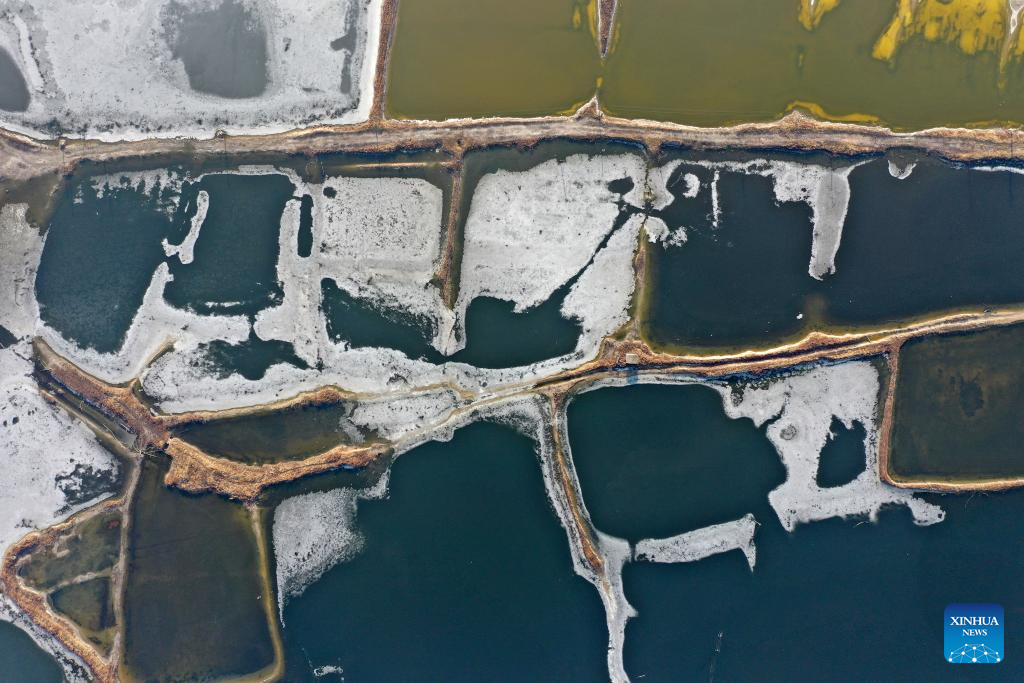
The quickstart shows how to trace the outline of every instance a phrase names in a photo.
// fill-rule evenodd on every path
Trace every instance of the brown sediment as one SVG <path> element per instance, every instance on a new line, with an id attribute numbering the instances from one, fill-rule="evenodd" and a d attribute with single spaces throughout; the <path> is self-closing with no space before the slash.
<path id="1" fill-rule="evenodd" d="M 171 437 L 164 449 L 172 461 L 164 483 L 192 493 L 214 492 L 242 501 L 254 501 L 266 487 L 315 474 L 346 467 L 362 468 L 389 452 L 390 448 L 387 444 L 377 443 L 358 445 L 341 445 L 303 460 L 255 465 L 228 460 L 210 455 L 177 437 Z"/>
<path id="2" fill-rule="evenodd" d="M 702 128 L 667 122 L 584 115 L 519 118 L 504 117 L 434 121 L 381 119 L 357 124 L 311 127 L 278 134 L 225 136 L 201 140 L 175 138 L 112 142 L 89 140 L 66 140 L 62 149 L 55 143 L 36 140 L 8 131 L 0 131 L 0 179 L 19 181 L 57 172 L 70 172 L 82 161 L 113 162 L 155 160 L 164 155 L 187 154 L 200 158 L 223 156 L 228 141 L 233 153 L 308 155 L 336 152 L 381 153 L 448 147 L 454 139 L 464 151 L 499 145 L 533 144 L 551 138 L 587 141 L 621 140 L 643 145 L 653 151 L 665 146 L 678 146 L 704 151 L 789 149 L 799 151 L 818 151 L 848 155 L 875 154 L 897 149 L 930 154 L 953 161 L 1014 161 L 1022 158 L 1013 128 L 936 128 L 901 134 L 885 127 L 820 121 L 796 110 L 773 122 Z"/>
<path id="3" fill-rule="evenodd" d="M 274 589 L 269 560 L 271 550 L 266 537 L 264 518 L 267 509 L 248 504 L 246 507 L 249 514 L 256 542 L 259 561 L 259 571 L 264 597 L 263 606 L 274 653 L 273 662 L 262 670 L 244 678 L 244 679 L 268 683 L 282 679 L 285 669 L 285 658 L 280 623 L 274 609 L 277 602 L 274 596 Z"/>
<path id="4" fill-rule="evenodd" d="M 598 0 L 598 33 L 599 47 L 603 58 L 608 54 L 617 4 L 617 0 Z"/>
<path id="5" fill-rule="evenodd" d="M 369 115 L 369 122 L 376 123 L 383 121 L 385 114 L 385 100 L 391 48 L 397 24 L 397 17 L 399 0 L 382 0 L 380 23 L 380 29 L 377 53 L 377 62 L 374 75 L 374 83 L 373 100 Z"/>
<path id="6" fill-rule="evenodd" d="M 48 633 L 87 667 L 95 680 L 101 683 L 114 683 L 117 679 L 117 660 L 114 655 L 120 640 L 120 632 L 115 638 L 115 642 L 109 657 L 105 657 L 82 636 L 77 626 L 51 608 L 44 593 L 29 587 L 20 578 L 17 567 L 21 559 L 40 548 L 49 547 L 56 543 L 62 535 L 90 517 L 112 510 L 123 510 L 124 498 L 119 497 L 104 501 L 61 522 L 44 529 L 31 532 L 10 546 L 5 553 L 0 568 L 0 586 L 4 595 L 8 598 L 40 628 Z"/>
<path id="7" fill-rule="evenodd" d="M 705 378 L 716 378 L 741 373 L 762 373 L 810 363 L 848 360 L 887 353 L 893 345 L 915 337 L 940 333 L 957 332 L 1024 322 L 1024 306 L 984 312 L 954 314 L 904 326 L 841 334 L 812 332 L 799 341 L 771 348 L 718 355 L 680 355 L 655 351 L 644 341 L 637 339 L 605 339 L 596 358 L 571 370 L 556 374 L 537 383 L 538 388 L 569 384 L 616 372 L 642 372 L 664 374 L 684 374 Z"/>
<path id="8" fill-rule="evenodd" d="M 550 418 L 548 426 L 552 443 L 552 457 L 557 477 L 557 483 L 561 488 L 572 516 L 576 533 L 569 536 L 579 538 L 583 556 L 594 571 L 603 576 L 604 561 L 597 548 L 593 530 L 582 509 L 582 504 L 577 495 L 574 478 L 566 457 L 561 428 L 562 418 L 564 414 L 565 391 L 552 390 L 545 393 L 549 401 Z"/>
<path id="9" fill-rule="evenodd" d="M 458 231 L 464 179 L 464 159 L 461 154 L 449 167 L 452 179 L 448 213 L 445 219 L 443 242 L 443 252 L 436 278 L 440 282 L 441 298 L 445 305 L 451 309 L 455 306 L 458 290 L 456 278 L 461 269 L 460 242 Z"/>
<path id="10" fill-rule="evenodd" d="M 59 385 L 125 429 L 135 434 L 138 440 L 136 446 L 141 450 L 147 447 L 161 448 L 168 438 L 167 429 L 139 398 L 136 392 L 137 380 L 125 385 L 118 386 L 105 383 L 86 373 L 56 353 L 43 341 L 37 338 L 34 343 L 37 362 L 42 370 Z"/>

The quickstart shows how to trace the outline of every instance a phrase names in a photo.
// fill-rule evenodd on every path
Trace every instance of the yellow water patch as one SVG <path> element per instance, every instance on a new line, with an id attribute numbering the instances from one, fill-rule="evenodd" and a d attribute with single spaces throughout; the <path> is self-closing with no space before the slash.
<path id="1" fill-rule="evenodd" d="M 600 49 L 600 39 L 598 7 L 597 0 L 589 0 L 586 5 L 586 11 L 588 24 L 591 34 Z"/>
<path id="2" fill-rule="evenodd" d="M 943 42 L 955 45 L 965 54 L 973 55 L 981 51 L 1000 52 L 1006 41 L 1009 28 L 1009 9 L 1005 0 L 900 0 L 895 15 L 874 46 L 872 54 L 875 58 L 884 61 L 892 61 L 900 46 L 915 36 L 921 36 L 929 42 Z"/>
<path id="3" fill-rule="evenodd" d="M 838 6 L 840 0 L 801 0 L 799 18 L 800 22 L 806 29 L 811 30 L 815 28 L 820 22 L 824 15 Z"/>
<path id="4" fill-rule="evenodd" d="M 835 114 L 829 113 L 820 105 L 814 102 L 797 100 L 790 103 L 786 109 L 786 114 L 795 110 L 801 110 L 820 120 L 853 123 L 868 123 L 873 124 L 882 123 L 878 116 L 863 113 Z"/>

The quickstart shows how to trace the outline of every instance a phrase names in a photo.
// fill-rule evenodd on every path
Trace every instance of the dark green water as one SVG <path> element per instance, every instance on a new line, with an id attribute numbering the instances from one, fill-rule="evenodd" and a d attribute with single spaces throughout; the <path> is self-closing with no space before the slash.
<path id="1" fill-rule="evenodd" d="M 36 289 L 42 320 L 66 337 L 101 352 L 114 352 L 119 348 L 157 267 L 165 258 L 161 243 L 164 237 L 175 244 L 186 234 L 190 217 L 183 207 L 169 214 L 164 209 L 177 195 L 171 188 L 158 185 L 108 188 L 102 194 L 93 189 L 91 178 L 84 172 L 66 185 L 49 225 L 36 281 Z"/>
<path id="2" fill-rule="evenodd" d="M 819 461 L 819 467 L 816 477 L 816 484 L 821 487 L 835 487 L 845 485 L 861 474 L 866 469 L 866 461 L 864 445 L 866 434 L 864 426 L 857 421 L 849 430 L 837 418 L 833 418 L 831 428 L 832 436 L 822 449 Z"/>
<path id="3" fill-rule="evenodd" d="M 701 527 L 737 519 L 765 500 L 769 491 L 786 480 L 784 467 L 765 433 L 748 420 L 731 420 L 725 415 L 719 393 L 706 386 L 637 385 L 620 388 L 605 388 L 575 396 L 567 409 L 569 438 L 583 496 L 594 525 L 603 532 L 633 540 L 667 537 Z"/>
<path id="4" fill-rule="evenodd" d="M 352 348 L 377 347 L 397 349 L 412 358 L 423 358 L 436 362 L 443 360 L 442 356 L 430 345 L 433 334 L 433 327 L 431 321 L 414 317 L 400 311 L 377 308 L 339 288 L 334 280 L 326 279 L 321 282 L 322 304 L 329 336 L 336 342 L 346 341 Z"/>
<path id="5" fill-rule="evenodd" d="M 295 353 L 294 346 L 290 343 L 277 340 L 261 340 L 250 327 L 249 338 L 236 344 L 231 344 L 222 340 L 216 340 L 199 346 L 204 356 L 203 360 L 212 366 L 215 373 L 225 378 L 234 372 L 249 380 L 258 380 L 263 378 L 270 367 L 279 363 L 285 363 L 304 369 L 310 367 Z"/>
<path id="6" fill-rule="evenodd" d="M 766 504 L 752 510 L 761 524 L 756 534 L 757 566 L 752 573 L 741 553 L 732 552 L 690 564 L 660 565 L 641 563 L 627 565 L 624 571 L 625 594 L 640 614 L 626 626 L 625 668 L 635 681 L 713 680 L 718 681 L 935 681 L 1016 680 L 1024 676 L 1024 658 L 1012 654 L 1024 648 L 1022 630 L 1006 626 L 1006 660 L 994 667 L 951 666 L 943 658 L 943 610 L 952 602 L 997 602 L 1005 608 L 1007 624 L 1017 624 L 1024 615 L 1024 587 L 1018 579 L 1024 553 L 1016 540 L 1024 534 L 1024 492 L 987 496 L 928 496 L 947 511 L 946 521 L 930 527 L 916 527 L 906 509 L 883 511 L 877 525 L 835 519 L 798 527 L 787 535 Z M 719 632 L 721 652 L 714 653 Z"/>
<path id="7" fill-rule="evenodd" d="M 209 193 L 209 209 L 195 245 L 193 263 L 185 265 L 176 260 L 171 260 L 171 272 L 175 279 L 166 286 L 165 295 L 166 301 L 179 308 L 189 308 L 202 313 L 237 313 L 253 314 L 266 307 L 280 302 L 283 296 L 276 272 L 279 249 L 280 220 L 286 203 L 292 198 L 295 187 L 284 175 L 255 175 L 215 174 L 206 177 L 189 187 L 184 196 L 204 190 Z"/>
<path id="8" fill-rule="evenodd" d="M 251 673 L 271 664 L 273 657 L 271 638 L 263 604 L 274 597 L 264 594 L 258 571 L 257 547 L 248 515 L 242 507 L 213 495 L 190 496 L 163 486 L 166 464 L 145 459 L 133 509 L 124 608 L 125 653 L 123 667 L 130 680 L 198 680 Z"/>
<path id="9" fill-rule="evenodd" d="M 1020 412 L 1024 402 L 1024 326 L 1016 325 L 971 333 L 919 338 L 906 343 L 901 350 L 895 400 L 890 469 L 899 478 L 934 478 L 952 480 L 973 480 L 1024 476 L 1024 421 Z"/>
<path id="10" fill-rule="evenodd" d="M 348 419 L 353 406 L 343 403 L 326 405 L 307 405 L 278 410 L 271 413 L 227 418 L 186 425 L 176 431 L 177 435 L 209 453 L 234 460 L 254 464 L 300 459 L 320 453 L 338 445 L 363 440 L 371 435 L 356 428 Z"/>
<path id="11" fill-rule="evenodd" d="M 4 673 L 4 680 L 10 683 L 59 683 L 64 680 L 63 672 L 54 659 L 36 645 L 29 635 L 10 623 L 0 621 L 0 666 Z"/>
<path id="12" fill-rule="evenodd" d="M 818 282 L 807 274 L 812 238 L 809 207 L 802 203 L 775 204 L 772 179 L 723 171 L 718 185 L 722 219 L 717 229 L 711 225 L 711 200 L 706 185 L 712 174 L 706 169 L 685 166 L 676 173 L 693 172 L 705 187 L 693 200 L 681 196 L 685 183 L 675 183 L 676 200 L 664 213 L 670 225 L 687 225 L 687 243 L 678 247 L 654 246 L 651 250 L 651 295 L 643 326 L 650 340 L 658 346 L 698 349 L 749 347 L 798 337 L 813 328 L 870 327 L 968 307 L 982 307 L 1024 301 L 1024 285 L 1017 267 L 1024 255 L 1024 236 L 1019 217 L 1024 209 L 1024 177 L 1007 172 L 987 173 L 923 158 L 907 180 L 893 179 L 883 158 L 854 169 L 850 175 L 851 198 L 836 262 L 837 272 Z M 824 157 L 784 157 L 837 165 L 850 161 Z"/>
<path id="13" fill-rule="evenodd" d="M 605 660 L 607 638 L 604 616 L 596 591 L 573 571 L 566 536 L 547 501 L 532 442 L 502 427 L 479 423 L 459 431 L 450 443 L 430 443 L 401 456 L 394 466 L 388 500 L 360 502 L 357 523 L 365 538 L 365 547 L 358 557 L 333 569 L 285 608 L 284 619 L 289 681 L 314 680 L 309 670 L 316 665 L 343 666 L 345 680 L 376 681 L 596 681 L 607 679 Z"/>
<path id="14" fill-rule="evenodd" d="M 466 347 L 452 356 L 452 360 L 468 363 L 477 367 L 494 368 L 515 367 L 570 353 L 576 346 L 580 333 L 579 324 L 562 316 L 560 310 L 570 287 L 562 287 L 546 301 L 524 312 L 515 313 L 513 303 L 489 297 L 478 297 L 469 304 L 466 316 Z"/>

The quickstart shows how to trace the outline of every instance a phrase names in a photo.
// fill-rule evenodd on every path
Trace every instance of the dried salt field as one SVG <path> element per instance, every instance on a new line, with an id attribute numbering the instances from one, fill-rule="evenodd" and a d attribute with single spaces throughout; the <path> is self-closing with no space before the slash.
<path id="1" fill-rule="evenodd" d="M 607 0 L 522 4 L 357 0 L 303 4 L 245 0 L 106 0 L 80 5 L 21 0 L 0 8 L 0 605 L 0 660 L 14 681 L 390 681 L 967 680 L 1020 677 L 1019 635 L 1010 623 L 995 671 L 938 660 L 946 606 L 997 603 L 1011 620 L 1024 603 L 1017 580 L 1020 491 L 1018 338 L 1024 318 L 1018 200 L 1024 165 L 1016 138 L 1021 3 L 981 0 L 863 5 L 832 0 L 779 3 Z M 766 65 L 755 88 L 730 86 L 754 63 Z M 869 657 L 897 637 L 906 656 Z"/>

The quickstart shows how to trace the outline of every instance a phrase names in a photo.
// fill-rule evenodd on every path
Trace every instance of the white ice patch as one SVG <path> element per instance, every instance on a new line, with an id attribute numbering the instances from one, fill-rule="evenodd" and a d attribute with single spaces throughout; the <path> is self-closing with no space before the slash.
<path id="1" fill-rule="evenodd" d="M 663 539 L 646 539 L 636 543 L 634 556 L 635 560 L 662 563 L 676 563 L 695 562 L 710 556 L 735 550 L 742 550 L 752 571 L 755 567 L 756 557 L 754 538 L 757 522 L 751 513 L 740 519 L 699 529 Z"/>
<path id="2" fill-rule="evenodd" d="M 734 391 L 719 386 L 726 414 L 733 419 L 747 417 L 759 426 L 777 417 L 767 428 L 768 438 L 779 454 L 787 471 L 787 480 L 769 494 L 769 501 L 784 527 L 790 531 L 798 524 L 836 517 L 868 516 L 874 521 L 880 509 L 887 505 L 906 505 L 919 526 L 941 522 L 945 515 L 941 508 L 915 497 L 913 492 L 886 485 L 879 479 L 877 407 L 879 388 L 878 372 L 870 362 L 859 361 L 819 367 L 800 373 L 771 380 L 766 384 L 747 384 Z M 817 485 L 816 480 L 821 452 L 828 440 L 833 418 L 837 418 L 849 429 L 857 421 L 865 427 L 866 468 L 856 479 L 842 486 L 824 488 Z"/>
<path id="3" fill-rule="evenodd" d="M 910 162 L 901 168 L 900 166 L 891 160 L 887 160 L 889 174 L 893 177 L 899 180 L 903 180 L 909 177 L 916 166 L 916 162 Z"/>
<path id="4" fill-rule="evenodd" d="M 364 490 L 343 488 L 300 495 L 285 500 L 279 504 L 274 513 L 272 536 L 275 556 L 278 605 L 282 621 L 284 605 L 291 599 L 300 595 L 326 572 L 338 564 L 353 559 L 362 549 L 364 541 L 356 526 L 357 507 L 359 499 L 376 499 L 385 496 L 387 485 L 386 474 L 374 487 Z"/>
<path id="5" fill-rule="evenodd" d="M 622 197 L 633 206 L 642 207 L 646 173 L 644 161 L 639 155 L 596 156 L 574 155 L 562 161 L 552 159 L 523 172 L 498 171 L 484 176 L 475 190 L 466 222 L 459 298 L 456 308 L 460 329 L 459 349 L 465 345 L 464 334 L 465 314 L 470 302 L 478 296 L 487 296 L 515 303 L 515 312 L 523 312 L 543 302 L 587 264 L 612 228 L 619 211 L 617 202 L 621 196 L 608 188 L 609 183 L 620 178 L 631 178 L 634 187 Z"/>
<path id="6" fill-rule="evenodd" d="M 30 225 L 26 218 L 27 204 L 9 204 L 0 208 L 0 303 L 0 326 L 6 328 L 17 338 L 27 337 L 34 333 L 39 317 L 39 311 L 34 292 L 35 279 L 43 247 L 43 239 L 36 228 Z"/>
<path id="7" fill-rule="evenodd" d="M 231 133 L 279 132 L 309 123 L 346 123 L 366 120 L 372 101 L 380 28 L 381 0 L 309 0 L 305 2 L 266 0 L 245 3 L 248 9 L 257 13 L 267 35 L 267 87 L 261 95 L 244 98 L 221 97 L 192 90 L 182 62 L 174 58 L 166 37 L 165 14 L 173 0 L 97 0 L 90 2 L 67 2 L 63 0 L 9 0 L 0 12 L 0 45 L 10 48 L 15 40 L 31 48 L 14 50 L 33 93 L 27 112 L 1 114 L 3 126 L 43 138 L 56 134 L 49 124 L 53 120 L 65 135 L 115 140 L 151 137 L 208 136 L 219 128 Z M 351 39 L 351 48 L 332 49 L 331 42 L 343 36 Z"/>
<path id="8" fill-rule="evenodd" d="M 97 499 L 80 502 L 69 501 L 68 492 L 77 493 L 75 466 L 114 477 L 119 467 L 116 458 L 98 443 L 93 433 L 82 423 L 44 400 L 32 378 L 31 348 L 26 341 L 0 350 L 0 468 L 3 472 L 0 482 L 0 553 L 30 531 L 47 527 L 65 517 L 93 504 Z"/>
<path id="9" fill-rule="evenodd" d="M 180 245 L 171 245 L 165 238 L 162 243 L 165 255 L 169 257 L 176 256 L 183 265 L 192 264 L 194 257 L 194 247 L 199 235 L 200 230 L 206 218 L 209 206 L 209 195 L 204 189 L 197 193 L 196 203 L 196 212 L 191 220 L 189 231 Z"/>

